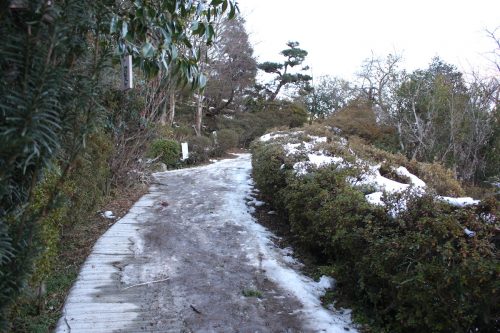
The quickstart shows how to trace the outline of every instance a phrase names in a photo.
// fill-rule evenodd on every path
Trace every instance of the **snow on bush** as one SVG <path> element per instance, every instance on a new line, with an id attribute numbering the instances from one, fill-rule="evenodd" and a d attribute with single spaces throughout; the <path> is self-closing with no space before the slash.
<path id="1" fill-rule="evenodd" d="M 285 217 L 291 232 L 302 248 L 310 252 L 322 266 L 322 272 L 326 272 L 336 280 L 340 295 L 346 295 L 358 313 L 373 325 L 374 331 L 395 332 L 491 332 L 498 328 L 499 298 L 498 279 L 499 269 L 496 249 L 498 245 L 498 204 L 492 200 L 477 201 L 470 198 L 456 198 L 435 195 L 430 183 L 425 183 L 421 178 L 433 178 L 421 172 L 418 177 L 407 169 L 421 171 L 421 164 L 399 166 L 394 161 L 402 158 L 381 154 L 376 163 L 361 157 L 360 150 L 350 151 L 351 142 L 343 142 L 334 135 L 330 138 L 316 137 L 303 132 L 288 133 L 279 131 L 279 135 L 271 134 L 253 145 L 253 176 L 262 196 L 278 215 Z"/>
<path id="2" fill-rule="evenodd" d="M 294 132 L 277 132 L 265 134 L 260 138 L 260 142 L 266 143 L 278 140 L 282 145 L 287 156 L 306 157 L 292 165 L 297 176 L 304 176 L 308 174 L 311 169 L 316 169 L 335 164 L 343 168 L 353 166 L 340 156 L 331 156 L 324 150 L 317 146 L 328 141 L 327 137 L 321 137 L 309 135 L 302 131 L 296 131 Z M 372 165 L 367 161 L 362 160 L 356 157 L 354 152 L 347 150 L 357 158 L 357 164 L 367 167 L 368 170 L 362 175 L 360 180 L 353 181 L 353 185 L 366 187 L 370 186 L 376 190 L 371 193 L 366 194 L 367 201 L 376 205 L 384 205 L 382 198 L 384 194 L 402 193 L 411 189 L 414 195 L 420 195 L 424 194 L 427 187 L 426 183 L 418 177 L 410 172 L 404 166 L 393 167 L 394 171 L 399 175 L 410 179 L 411 184 L 405 184 L 388 178 L 381 175 L 380 170 L 381 164 Z M 436 198 L 456 207 L 463 207 L 469 205 L 477 205 L 480 201 L 467 197 L 462 197 L 456 198 L 441 196 L 436 196 Z M 342 147 L 347 145 L 345 138 L 339 138 L 339 143 Z M 294 141 L 293 143 L 287 141 Z"/>

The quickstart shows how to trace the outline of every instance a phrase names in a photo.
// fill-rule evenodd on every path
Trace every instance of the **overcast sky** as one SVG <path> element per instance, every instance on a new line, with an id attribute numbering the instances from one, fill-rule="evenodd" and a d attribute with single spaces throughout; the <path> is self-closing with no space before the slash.
<path id="1" fill-rule="evenodd" d="M 241 14 L 247 21 L 247 27 L 255 54 L 260 62 L 281 60 L 279 52 L 286 47 L 285 43 L 290 40 L 299 41 L 300 47 L 310 52 L 306 63 L 312 67 L 314 76 L 329 74 L 349 79 L 358 71 L 363 60 L 374 54 L 383 56 L 395 52 L 402 53 L 405 60 L 404 65 L 405 69 L 426 68 L 433 56 L 440 56 L 444 61 L 454 64 L 462 71 L 469 72 L 473 69 L 486 70 L 491 65 L 486 58 L 487 54 L 495 49 L 495 44 L 486 36 L 485 29 L 494 30 L 498 27 L 497 36 L 500 36 L 500 0 L 494 0 L 307 0 L 238 0 Z"/>

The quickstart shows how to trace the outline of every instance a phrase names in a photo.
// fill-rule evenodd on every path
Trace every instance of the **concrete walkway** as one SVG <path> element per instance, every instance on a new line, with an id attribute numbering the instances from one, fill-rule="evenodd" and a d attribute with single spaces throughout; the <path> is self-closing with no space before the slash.
<path id="1" fill-rule="evenodd" d="M 321 307 L 319 297 L 327 285 L 313 281 L 297 272 L 299 265 L 290 255 L 291 250 L 275 248 L 270 239 L 274 236 L 253 221 L 246 203 L 252 190 L 250 155 L 244 154 L 235 159 L 225 160 L 207 166 L 155 174 L 156 182 L 147 194 L 134 205 L 128 214 L 113 225 L 98 241 L 83 267 L 63 309 L 63 315 L 57 325 L 56 332 L 291 332 L 356 332 L 349 322 L 349 313 L 336 314 Z"/>

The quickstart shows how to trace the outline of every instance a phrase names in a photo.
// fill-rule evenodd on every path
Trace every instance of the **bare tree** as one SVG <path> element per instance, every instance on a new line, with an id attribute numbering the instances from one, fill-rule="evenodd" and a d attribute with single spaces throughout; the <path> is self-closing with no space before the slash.
<path id="1" fill-rule="evenodd" d="M 397 94 L 400 87 L 406 76 L 405 72 L 399 69 L 399 67 L 403 59 L 401 54 L 396 53 L 387 55 L 385 58 L 377 57 L 373 53 L 371 57 L 365 60 L 360 71 L 357 76 L 360 81 L 360 94 L 367 100 L 373 103 L 378 122 L 389 125 L 393 125 L 397 129 L 399 138 L 403 136 L 403 124 L 398 109 Z M 400 147 L 404 152 L 405 148 L 403 140 L 400 139 Z"/>
<path id="2" fill-rule="evenodd" d="M 494 65 L 499 73 L 500 73 L 500 37 L 497 36 L 497 31 L 500 30 L 500 27 L 498 27 L 494 30 L 490 30 L 486 29 L 485 31 L 487 35 L 495 44 L 495 49 L 491 52 L 491 56 L 490 60 Z"/>

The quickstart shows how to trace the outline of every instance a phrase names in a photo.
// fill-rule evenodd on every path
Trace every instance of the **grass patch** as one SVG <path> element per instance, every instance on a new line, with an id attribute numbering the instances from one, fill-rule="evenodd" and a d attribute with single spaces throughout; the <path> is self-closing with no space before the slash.
<path id="1" fill-rule="evenodd" d="M 257 290 L 251 289 L 246 289 L 242 291 L 243 296 L 248 297 L 254 297 L 259 298 L 259 299 L 263 297 L 263 296 L 262 292 Z"/>

